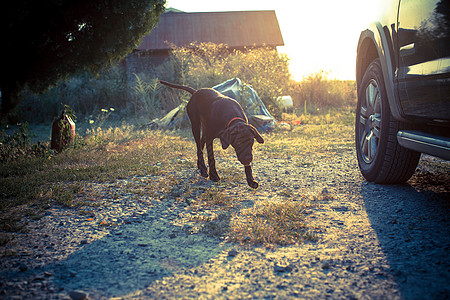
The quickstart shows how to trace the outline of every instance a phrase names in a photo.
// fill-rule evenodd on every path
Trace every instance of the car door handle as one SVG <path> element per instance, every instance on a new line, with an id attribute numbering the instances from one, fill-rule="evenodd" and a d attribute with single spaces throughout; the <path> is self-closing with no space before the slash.
<path id="1" fill-rule="evenodd" d="M 415 54 L 415 43 L 411 43 L 411 44 L 406 45 L 402 47 L 400 47 L 400 56 L 403 57 Z"/>

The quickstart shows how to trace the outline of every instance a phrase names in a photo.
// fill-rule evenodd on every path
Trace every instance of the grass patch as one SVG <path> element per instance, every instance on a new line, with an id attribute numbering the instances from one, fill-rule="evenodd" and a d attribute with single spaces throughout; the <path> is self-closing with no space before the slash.
<path id="1" fill-rule="evenodd" d="M 206 190 L 202 193 L 200 197 L 201 201 L 201 204 L 205 204 L 209 206 L 214 205 L 228 207 L 232 206 L 232 199 L 229 197 L 221 190 L 216 187 L 212 187 L 212 188 Z"/>
<path id="2" fill-rule="evenodd" d="M 235 217 L 231 222 L 229 232 L 229 237 L 231 241 L 246 244 L 285 245 L 298 243 L 307 240 L 315 240 L 316 238 L 310 231 L 305 220 L 306 211 L 312 206 L 308 200 L 294 201 L 291 199 L 278 202 L 260 202 L 251 208 L 242 210 L 239 216 Z"/>

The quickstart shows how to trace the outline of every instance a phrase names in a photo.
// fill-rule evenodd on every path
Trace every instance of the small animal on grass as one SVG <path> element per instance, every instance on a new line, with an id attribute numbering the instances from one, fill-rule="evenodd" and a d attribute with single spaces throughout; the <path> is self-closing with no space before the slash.
<path id="1" fill-rule="evenodd" d="M 201 175 L 206 178 L 208 177 L 208 170 L 205 164 L 203 153 L 204 146 L 206 145 L 207 150 L 210 180 L 216 182 L 220 180 L 219 176 L 216 169 L 213 148 L 213 142 L 215 138 L 220 138 L 222 148 L 226 149 L 231 145 L 235 150 L 238 160 L 244 165 L 247 182 L 249 186 L 256 189 L 259 185 L 253 178 L 251 163 L 253 159 L 252 148 L 255 139 L 262 144 L 264 140 L 255 127 L 248 123 L 248 120 L 240 104 L 235 100 L 222 94 L 211 88 L 204 88 L 197 90 L 186 86 L 175 84 L 160 80 L 160 83 L 170 87 L 183 90 L 188 92 L 192 95 L 187 105 L 187 111 L 191 124 L 192 131 L 197 147 L 197 165 Z"/>

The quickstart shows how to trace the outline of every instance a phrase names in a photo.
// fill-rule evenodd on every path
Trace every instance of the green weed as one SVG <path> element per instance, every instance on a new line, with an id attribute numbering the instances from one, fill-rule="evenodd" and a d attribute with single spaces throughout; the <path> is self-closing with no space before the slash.
<path id="1" fill-rule="evenodd" d="M 5 130 L 0 131 L 0 162 L 5 162 L 17 160 L 24 157 L 30 158 L 37 157 L 44 157 L 52 154 L 51 153 L 46 145 L 40 143 L 34 144 L 31 143 L 31 138 L 35 136 L 29 128 L 29 124 L 25 122 L 25 123 L 18 125 L 18 129 L 11 135 L 6 134 Z"/>

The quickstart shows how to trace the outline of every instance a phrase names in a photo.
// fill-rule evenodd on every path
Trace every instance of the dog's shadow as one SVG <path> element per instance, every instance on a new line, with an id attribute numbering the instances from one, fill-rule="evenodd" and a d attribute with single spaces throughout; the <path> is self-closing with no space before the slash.
<path id="1" fill-rule="evenodd" d="M 181 207 L 188 207 L 188 202 L 183 199 L 185 182 L 173 187 L 158 204 L 142 214 L 126 219 L 122 225 L 112 230 L 109 234 L 102 238 L 86 245 L 70 255 L 64 260 L 44 268 L 54 274 L 55 282 L 64 291 L 78 290 L 86 291 L 92 297 L 119 297 L 129 295 L 141 290 L 150 285 L 156 280 L 197 267 L 226 250 L 222 240 L 217 236 L 206 234 L 193 228 L 192 223 L 186 222 L 182 225 Z M 198 192 L 206 191 L 213 183 L 202 178 L 197 174 L 184 179 L 199 186 Z"/>

